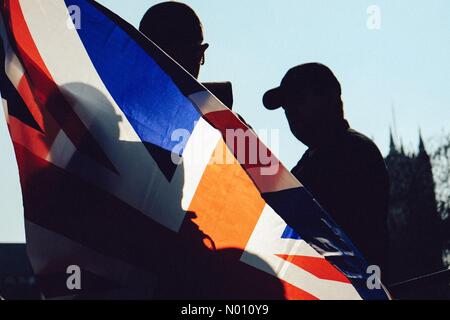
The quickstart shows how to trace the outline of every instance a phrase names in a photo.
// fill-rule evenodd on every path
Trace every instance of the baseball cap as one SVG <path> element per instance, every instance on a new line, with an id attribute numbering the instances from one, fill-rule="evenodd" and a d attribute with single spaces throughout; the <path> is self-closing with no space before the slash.
<path id="1" fill-rule="evenodd" d="M 263 103 L 266 108 L 270 110 L 274 110 L 284 106 L 287 97 L 292 96 L 300 96 L 308 92 L 313 92 L 318 94 L 332 96 L 338 98 L 341 96 L 341 87 L 339 82 L 331 70 L 325 65 L 318 63 L 307 63 L 295 67 L 289 70 L 282 80 L 281 85 L 266 92 L 263 98 Z"/>

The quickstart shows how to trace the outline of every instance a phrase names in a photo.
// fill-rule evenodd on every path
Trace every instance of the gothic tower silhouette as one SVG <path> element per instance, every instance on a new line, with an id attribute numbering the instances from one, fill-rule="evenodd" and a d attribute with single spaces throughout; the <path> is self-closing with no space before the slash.
<path id="1" fill-rule="evenodd" d="M 390 178 L 390 205 L 388 219 L 390 242 L 387 276 L 389 282 L 397 282 L 443 269 L 442 254 L 442 243 L 439 220 L 439 216 L 436 203 L 435 188 L 430 157 L 427 152 L 422 136 L 419 130 L 419 145 L 417 153 L 407 154 L 402 145 L 397 146 L 391 130 L 390 141 L 390 151 L 385 160 Z"/>

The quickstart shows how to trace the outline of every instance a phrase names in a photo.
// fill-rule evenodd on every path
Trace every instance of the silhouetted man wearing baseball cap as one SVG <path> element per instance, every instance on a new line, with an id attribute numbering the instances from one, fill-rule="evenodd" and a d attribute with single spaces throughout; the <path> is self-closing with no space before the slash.
<path id="1" fill-rule="evenodd" d="M 295 67 L 289 71 L 283 79 L 280 86 L 267 92 L 264 97 L 264 106 L 271 110 L 282 107 L 285 111 L 291 130 L 295 137 L 309 147 L 292 172 L 312 194 L 314 197 L 341 227 L 363 254 L 370 264 L 384 265 L 388 242 L 387 227 L 387 217 L 389 184 L 387 171 L 382 157 L 377 147 L 369 138 L 350 128 L 349 123 L 344 119 L 343 103 L 341 99 L 341 86 L 331 70 L 322 64 L 310 63 Z"/>

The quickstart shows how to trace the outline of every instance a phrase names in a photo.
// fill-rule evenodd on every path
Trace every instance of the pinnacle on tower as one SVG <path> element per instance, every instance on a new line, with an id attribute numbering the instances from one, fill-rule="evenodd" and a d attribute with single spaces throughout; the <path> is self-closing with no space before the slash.
<path id="1" fill-rule="evenodd" d="M 398 152 L 397 147 L 395 143 L 393 135 L 392 129 L 390 126 L 390 148 L 389 153 L 390 155 L 395 154 L 399 153 Z"/>
<path id="2" fill-rule="evenodd" d="M 419 127 L 419 154 L 424 153 L 426 153 L 425 145 L 423 139 L 421 132 L 421 130 Z"/>

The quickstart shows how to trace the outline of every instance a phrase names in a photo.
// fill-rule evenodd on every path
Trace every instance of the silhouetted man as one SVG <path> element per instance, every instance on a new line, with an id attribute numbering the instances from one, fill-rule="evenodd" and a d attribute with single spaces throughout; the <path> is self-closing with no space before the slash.
<path id="1" fill-rule="evenodd" d="M 187 5 L 182 3 L 170 1 L 161 3 L 154 6 L 149 9 L 144 16 L 140 24 L 139 30 L 154 42 L 196 78 L 199 76 L 200 65 L 204 64 L 205 56 L 205 52 L 209 45 L 203 43 L 203 27 L 199 18 L 193 9 Z"/>
<path id="2" fill-rule="evenodd" d="M 387 218 L 389 183 L 387 171 L 382 157 L 376 145 L 367 137 L 349 127 L 349 123 L 344 119 L 343 103 L 341 99 L 341 86 L 331 70 L 322 64 L 311 63 L 298 66 L 290 70 L 283 79 L 280 86 L 267 92 L 264 97 L 264 106 L 271 110 L 282 107 L 285 111 L 291 130 L 295 137 L 309 147 L 297 165 L 293 168 L 292 172 L 351 239 L 360 250 L 370 264 L 384 266 L 387 247 Z"/>
<path id="3" fill-rule="evenodd" d="M 203 26 L 198 16 L 192 8 L 185 4 L 173 1 L 161 3 L 151 7 L 146 13 L 142 19 L 140 25 L 139 30 L 156 44 L 190 73 L 193 77 L 198 78 L 201 65 L 205 64 L 205 52 L 209 46 L 209 44 L 204 43 Z M 232 109 L 233 100 L 232 87 L 230 82 L 219 82 L 217 83 L 204 83 L 205 87 L 215 95 L 226 105 Z"/>

